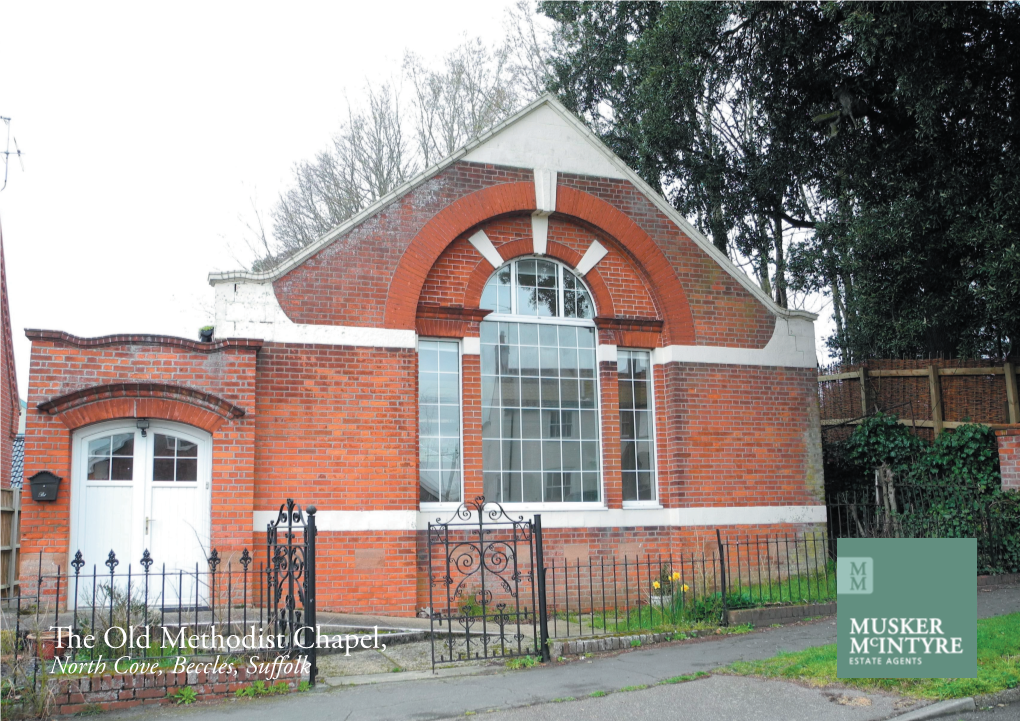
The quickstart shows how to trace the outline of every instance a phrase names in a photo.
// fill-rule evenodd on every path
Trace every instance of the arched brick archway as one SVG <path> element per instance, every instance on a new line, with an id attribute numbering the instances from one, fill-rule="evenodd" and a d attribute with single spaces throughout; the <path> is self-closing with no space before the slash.
<path id="1" fill-rule="evenodd" d="M 530 182 L 516 182 L 492 186 L 462 197 L 434 216 L 418 233 L 405 251 L 390 283 L 385 312 L 385 328 L 414 329 L 417 306 L 422 287 L 431 268 L 448 245 L 461 234 L 484 220 L 514 212 L 534 210 L 536 205 L 534 184 Z"/>
<path id="2" fill-rule="evenodd" d="M 431 219 L 414 238 L 403 255 L 390 284 L 385 315 L 387 327 L 413 329 L 419 297 L 429 271 L 449 244 L 472 227 L 498 216 L 536 210 L 534 183 L 518 182 L 489 187 L 460 198 Z M 693 316 L 683 288 L 667 258 L 646 232 L 620 210 L 593 195 L 561 185 L 557 189 L 556 212 L 594 226 L 633 257 L 650 282 L 651 289 L 664 313 L 664 328 L 671 343 L 695 344 Z M 612 301 L 602 277 L 593 269 L 586 276 L 602 315 L 612 315 Z M 486 279 L 492 270 L 487 262 L 480 262 L 470 277 L 465 302 L 476 306 Z M 550 241 L 547 253 L 573 265 L 578 263 L 577 252 Z"/>
<path id="3" fill-rule="evenodd" d="M 213 433 L 227 420 L 244 417 L 244 410 L 212 394 L 188 387 L 161 383 L 117 383 L 91 387 L 51 399 L 38 405 L 39 410 L 52 416 L 56 416 L 71 430 L 104 421 L 122 418 L 148 418 L 180 422 Z"/>

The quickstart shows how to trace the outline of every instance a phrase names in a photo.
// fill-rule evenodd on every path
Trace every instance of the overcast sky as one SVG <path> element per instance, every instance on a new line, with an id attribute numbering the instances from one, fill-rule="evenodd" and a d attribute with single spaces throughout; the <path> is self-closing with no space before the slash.
<path id="1" fill-rule="evenodd" d="M 30 346 L 23 328 L 55 329 L 86 337 L 117 333 L 157 333 L 196 338 L 198 328 L 212 321 L 213 292 L 206 279 L 208 272 L 246 265 L 240 216 L 255 195 L 266 208 L 287 184 L 291 165 L 321 149 L 338 126 L 348 98 L 356 101 L 366 80 L 378 81 L 397 74 L 405 48 L 431 59 L 442 55 L 469 34 L 493 43 L 502 38 L 507 0 L 454 2 L 176 3 L 159 7 L 143 3 L 44 3 L 10 0 L 0 4 L 0 116 L 12 117 L 11 132 L 24 154 L 24 170 L 13 160 L 0 206 L 19 385 L 23 398 L 27 388 Z"/>

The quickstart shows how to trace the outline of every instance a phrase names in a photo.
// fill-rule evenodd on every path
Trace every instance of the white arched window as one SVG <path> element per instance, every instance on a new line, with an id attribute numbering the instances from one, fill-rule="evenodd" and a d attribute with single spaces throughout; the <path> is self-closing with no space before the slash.
<path id="1" fill-rule="evenodd" d="M 481 369 L 484 494 L 486 499 L 506 503 L 575 503 L 601 501 L 599 400 L 594 303 L 582 280 L 563 264 L 546 258 L 516 259 L 497 269 L 484 288 L 480 308 L 492 311 L 481 324 Z"/>

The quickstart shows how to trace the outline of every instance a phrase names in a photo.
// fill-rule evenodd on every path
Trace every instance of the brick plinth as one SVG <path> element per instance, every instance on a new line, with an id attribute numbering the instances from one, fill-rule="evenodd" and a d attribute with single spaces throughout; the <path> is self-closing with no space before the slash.
<path id="1" fill-rule="evenodd" d="M 999 429 L 995 432 L 997 440 L 1003 490 L 1013 490 L 1020 491 L 1020 428 Z"/>
<path id="2" fill-rule="evenodd" d="M 174 666 L 162 671 L 131 673 L 126 671 L 132 664 L 126 660 L 118 662 L 125 672 L 91 676 L 50 678 L 48 684 L 51 695 L 49 714 L 56 716 L 69 716 L 98 711 L 115 711 L 146 705 L 177 704 L 176 694 L 183 688 L 191 688 L 196 694 L 196 701 L 233 696 L 239 691 L 260 680 L 267 686 L 283 684 L 289 692 L 298 690 L 301 681 L 307 680 L 302 663 L 296 659 L 288 661 L 271 679 L 274 671 L 249 668 L 247 660 L 237 663 L 236 672 L 195 670 L 175 673 Z M 104 660 L 108 671 L 114 671 L 114 660 Z M 200 666 L 213 665 L 202 662 L 193 662 Z"/>

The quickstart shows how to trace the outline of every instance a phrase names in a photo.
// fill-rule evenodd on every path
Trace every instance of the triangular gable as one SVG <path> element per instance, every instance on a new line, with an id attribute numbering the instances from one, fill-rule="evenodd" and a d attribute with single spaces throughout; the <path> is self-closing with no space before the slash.
<path id="1" fill-rule="evenodd" d="M 329 232 L 273 269 L 265 272 L 233 271 L 209 273 L 209 284 L 240 281 L 257 282 L 275 281 L 299 266 L 334 241 L 458 161 L 475 162 L 628 180 L 724 270 L 775 315 L 813 320 L 818 316 L 806 311 L 781 308 L 751 279 L 737 267 L 685 218 L 616 155 L 580 120 L 569 111 L 552 94 L 545 94 L 521 110 Z"/>

